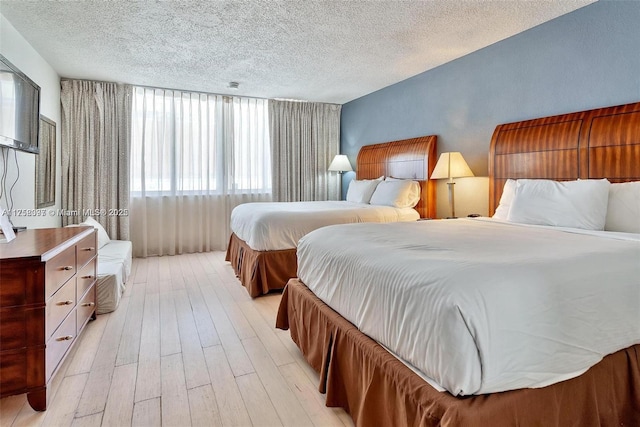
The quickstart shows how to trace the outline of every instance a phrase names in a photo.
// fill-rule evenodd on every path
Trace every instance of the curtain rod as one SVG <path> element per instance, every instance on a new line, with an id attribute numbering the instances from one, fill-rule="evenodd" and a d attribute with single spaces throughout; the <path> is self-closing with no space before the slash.
<path id="1" fill-rule="evenodd" d="M 216 93 L 193 90 L 179 89 L 144 85 L 128 83 L 109 81 L 105 81 L 86 79 L 78 79 L 63 77 L 61 77 L 61 81 L 66 80 L 73 80 L 93 82 L 104 83 L 113 83 L 127 85 L 144 88 L 151 89 L 167 90 L 170 91 L 185 92 L 208 95 L 213 95 L 234 97 L 234 96 L 246 98 L 266 100 L 270 100 L 292 102 L 299 102 L 314 103 L 314 101 L 302 100 L 292 100 L 280 98 L 264 98 L 252 96 L 244 95 L 239 95 Z M 321 104 L 336 105 L 341 105 L 341 104 L 317 102 Z"/>
<path id="2" fill-rule="evenodd" d="M 234 95 L 218 93 L 206 92 L 202 91 L 181 89 L 161 87 L 128 83 L 110 81 L 106 81 L 87 79 L 77 79 L 71 78 L 61 77 L 61 81 L 66 80 L 70 81 L 73 80 L 90 82 L 105 83 L 112 83 L 125 85 L 129 85 L 134 87 L 138 87 L 150 89 L 155 89 L 171 91 L 192 93 L 208 95 L 229 96 L 231 97 L 236 96 L 240 96 L 242 95 Z M 268 98 L 262 98 L 250 96 L 241 96 L 247 98 L 268 100 Z"/>

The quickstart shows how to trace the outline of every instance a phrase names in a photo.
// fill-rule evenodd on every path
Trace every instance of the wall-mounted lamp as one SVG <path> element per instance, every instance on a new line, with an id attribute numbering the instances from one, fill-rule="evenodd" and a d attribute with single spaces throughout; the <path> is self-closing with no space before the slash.
<path id="1" fill-rule="evenodd" d="M 452 178 L 465 177 L 472 177 L 474 175 L 466 162 L 460 152 L 449 152 L 441 154 L 431 176 L 431 179 L 449 179 L 447 183 L 449 192 L 449 202 L 451 214 L 450 218 L 455 218 L 454 182 Z"/>

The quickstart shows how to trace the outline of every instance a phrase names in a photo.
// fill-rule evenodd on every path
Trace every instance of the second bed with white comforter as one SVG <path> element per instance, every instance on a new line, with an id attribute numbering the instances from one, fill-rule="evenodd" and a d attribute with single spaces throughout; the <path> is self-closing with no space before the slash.
<path id="1" fill-rule="evenodd" d="M 554 227 L 526 226 L 495 221 L 459 219 L 408 223 L 340 225 L 319 229 L 302 238 L 298 246 L 298 271 L 300 279 L 322 300 L 366 334 L 394 352 L 397 356 L 454 395 L 482 394 L 528 387 L 541 387 L 580 375 L 607 355 L 640 342 L 640 235 L 627 233 L 589 232 Z"/>
<path id="2" fill-rule="evenodd" d="M 416 221 L 420 216 L 414 208 L 400 208 L 343 201 L 312 201 L 308 202 L 248 203 L 237 206 L 233 211 L 231 217 L 231 230 L 253 249 L 258 251 L 296 249 L 299 239 L 309 232 L 324 226 L 339 224 L 366 222 L 381 222 Z"/>

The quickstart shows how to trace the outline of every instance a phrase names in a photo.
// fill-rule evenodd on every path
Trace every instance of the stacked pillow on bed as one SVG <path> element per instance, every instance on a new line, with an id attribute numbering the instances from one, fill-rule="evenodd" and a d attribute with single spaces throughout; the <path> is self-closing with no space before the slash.
<path id="1" fill-rule="evenodd" d="M 633 233 L 640 233 L 640 181 L 612 184 L 607 179 L 595 180 L 557 181 L 537 179 L 525 179 L 515 180 L 509 179 L 505 184 L 500 201 L 493 218 L 518 223 L 567 227 L 591 230 L 600 230 Z"/>
<path id="2" fill-rule="evenodd" d="M 420 184 L 416 181 L 399 179 L 388 177 L 382 177 L 372 180 L 353 180 L 349 185 L 346 200 L 349 202 L 388 206 L 399 208 L 412 208 L 416 206 L 420 199 Z"/>

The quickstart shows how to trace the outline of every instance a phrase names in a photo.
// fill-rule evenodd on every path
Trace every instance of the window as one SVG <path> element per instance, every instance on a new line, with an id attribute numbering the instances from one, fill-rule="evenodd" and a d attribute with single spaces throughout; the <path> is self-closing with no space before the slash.
<path id="1" fill-rule="evenodd" d="M 131 196 L 196 195 L 239 193 L 271 193 L 271 158 L 269 137 L 267 100 L 175 91 L 149 88 L 135 87 L 133 92 L 131 138 Z"/>

